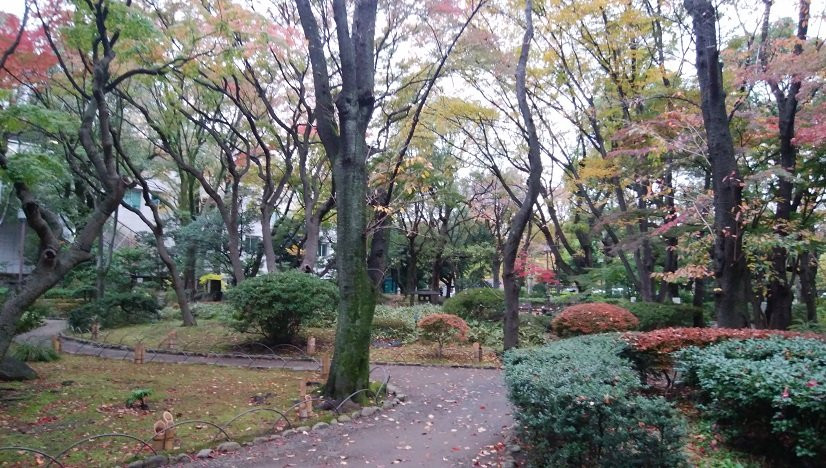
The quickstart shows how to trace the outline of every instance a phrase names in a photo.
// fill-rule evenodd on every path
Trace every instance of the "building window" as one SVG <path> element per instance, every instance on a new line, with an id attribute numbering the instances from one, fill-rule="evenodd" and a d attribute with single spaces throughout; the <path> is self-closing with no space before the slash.
<path id="1" fill-rule="evenodd" d="M 129 189 L 124 195 L 123 202 L 135 209 L 140 209 L 141 205 L 142 191 L 135 189 Z"/>
<path id="2" fill-rule="evenodd" d="M 329 244 L 326 243 L 319 240 L 318 249 L 318 256 L 320 257 L 324 257 L 328 256 L 329 252 Z"/>

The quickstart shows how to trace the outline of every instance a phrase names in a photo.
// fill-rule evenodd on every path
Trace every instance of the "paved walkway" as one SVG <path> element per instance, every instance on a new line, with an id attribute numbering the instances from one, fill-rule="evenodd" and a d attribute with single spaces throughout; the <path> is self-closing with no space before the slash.
<path id="1" fill-rule="evenodd" d="M 506 432 L 513 422 L 499 370 L 389 365 L 373 368 L 372 376 L 378 380 L 388 378 L 408 396 L 405 403 L 368 418 L 359 419 L 350 423 L 246 448 L 234 454 L 219 455 L 212 459 L 195 462 L 195 466 L 227 467 L 320 467 L 348 465 L 386 467 L 393 465 L 424 467 L 498 466 L 502 456 L 493 448 L 504 441 Z M 201 357 L 158 353 L 153 360 L 160 362 L 196 362 L 238 366 L 283 367 L 302 369 L 317 369 L 314 362 L 264 359 Z M 115 359 L 131 358 L 131 351 L 99 348 L 64 340 L 63 350 L 69 353 L 86 354 Z M 49 321 L 45 326 L 17 338 L 21 339 L 46 341 L 66 325 L 60 321 Z M 147 362 L 153 357 L 147 354 Z"/>

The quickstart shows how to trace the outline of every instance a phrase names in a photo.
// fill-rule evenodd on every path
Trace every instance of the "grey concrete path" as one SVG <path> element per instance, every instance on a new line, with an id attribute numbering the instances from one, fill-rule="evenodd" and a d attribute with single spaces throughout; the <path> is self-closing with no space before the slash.
<path id="1" fill-rule="evenodd" d="M 14 340 L 18 342 L 27 342 L 39 344 L 45 344 L 50 342 L 52 336 L 57 335 L 67 328 L 67 322 L 63 320 L 46 319 L 44 325 L 28 332 L 15 336 Z"/>
<path id="2" fill-rule="evenodd" d="M 245 448 L 234 454 L 217 455 L 212 459 L 195 462 L 195 466 L 226 467 L 321 467 L 350 465 L 385 467 L 398 465 L 416 467 L 499 466 L 503 455 L 500 450 L 506 434 L 513 422 L 500 371 L 491 369 L 478 369 L 384 365 L 372 369 L 372 377 L 377 380 L 387 379 L 407 395 L 407 402 L 372 416 L 316 432 L 312 431 Z M 160 362 L 210 363 L 219 365 L 298 368 L 311 370 L 317 368 L 316 363 L 304 361 L 281 361 L 269 359 L 247 359 L 209 358 L 158 353 L 153 360 Z M 63 346 L 64 352 L 118 359 L 131 359 L 131 351 L 107 349 L 65 341 Z M 50 321 L 44 326 L 18 338 L 29 340 L 47 340 L 64 326 L 60 321 Z M 151 360 L 148 352 L 145 360 Z"/>
<path id="3" fill-rule="evenodd" d="M 224 467 L 325 467 L 342 465 L 388 467 L 397 465 L 415 467 L 498 466 L 502 458 L 494 453 L 494 446 L 505 441 L 505 433 L 512 424 L 511 409 L 507 401 L 499 371 L 492 370 L 391 366 L 384 366 L 373 372 L 388 372 L 393 383 L 406 391 L 408 402 L 374 416 L 351 423 L 247 448 L 235 454 L 221 456 L 206 462 L 199 462 L 197 466 Z"/>

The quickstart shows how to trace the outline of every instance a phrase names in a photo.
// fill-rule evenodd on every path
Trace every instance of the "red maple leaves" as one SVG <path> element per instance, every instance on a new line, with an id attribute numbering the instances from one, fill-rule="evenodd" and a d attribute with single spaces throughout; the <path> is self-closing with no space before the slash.
<path id="1" fill-rule="evenodd" d="M 30 84 L 43 83 L 48 77 L 48 71 L 58 62 L 47 43 L 45 34 L 42 28 L 24 30 L 16 49 L 6 62 L 4 69 L 0 70 L 0 87 L 5 88 L 14 87 L 21 83 Z M 0 51 L 8 50 L 16 38 L 20 29 L 20 20 L 16 15 L 0 13 Z"/>

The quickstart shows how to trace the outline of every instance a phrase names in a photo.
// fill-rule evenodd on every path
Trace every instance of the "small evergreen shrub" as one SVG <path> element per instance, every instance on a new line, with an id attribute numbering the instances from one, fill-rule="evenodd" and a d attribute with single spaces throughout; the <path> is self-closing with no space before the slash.
<path id="1" fill-rule="evenodd" d="M 615 305 L 603 303 L 587 303 L 567 307 L 552 320 L 551 325 L 554 332 L 561 337 L 633 330 L 639 325 L 639 320 L 627 310 Z"/>
<path id="2" fill-rule="evenodd" d="M 407 343 L 413 342 L 418 339 L 418 332 L 417 325 L 419 320 L 429 315 L 441 313 L 441 307 L 431 304 L 421 304 L 412 306 L 400 306 L 378 305 L 375 310 L 373 322 L 373 339 L 397 339 Z"/>
<path id="3" fill-rule="evenodd" d="M 446 300 L 443 306 L 443 313 L 456 315 L 466 320 L 495 321 L 500 321 L 503 319 L 505 306 L 504 299 L 504 291 L 499 289 L 487 288 L 474 288 L 461 291 Z"/>
<path id="4" fill-rule="evenodd" d="M 30 362 L 50 362 L 58 360 L 60 356 L 52 347 L 33 344 L 24 342 L 25 343 L 16 343 L 11 346 L 10 351 L 11 356 L 21 361 Z"/>
<path id="5" fill-rule="evenodd" d="M 252 330 L 263 334 L 270 343 L 283 343 L 292 341 L 296 336 L 303 321 L 313 318 L 334 318 L 338 302 L 338 290 L 334 284 L 303 272 L 293 270 L 250 278 L 227 292 L 226 298 L 236 309 L 234 326 L 240 331 L 245 332 Z"/>
<path id="6" fill-rule="evenodd" d="M 425 340 L 438 343 L 438 351 L 437 356 L 441 358 L 444 344 L 453 340 L 464 341 L 469 330 L 467 323 L 461 318 L 455 315 L 447 314 L 432 314 L 419 321 L 418 326 L 421 330 L 421 335 Z"/>
<path id="7" fill-rule="evenodd" d="M 676 410 L 662 398 L 651 398 L 641 395 L 642 385 L 630 362 L 619 355 L 625 346 L 622 341 L 611 335 L 577 337 L 558 341 L 544 347 L 512 351 L 505 354 L 505 380 L 524 439 L 531 448 L 534 466 L 598 466 L 602 467 L 631 466 L 668 467 L 687 465 L 682 450 L 683 422 Z"/>
<path id="8" fill-rule="evenodd" d="M 97 320 L 102 328 L 114 328 L 126 325 L 146 323 L 159 320 L 161 307 L 154 295 L 142 290 L 133 291 L 113 293 L 105 295 L 103 299 L 85 304 L 71 311 L 68 320 L 70 327 L 80 331 L 88 331 L 93 321 Z"/>
<path id="9" fill-rule="evenodd" d="M 137 402 L 139 408 L 143 410 L 148 410 L 148 405 L 146 399 L 153 394 L 152 389 L 142 388 L 132 390 L 125 401 L 125 406 L 132 408 Z"/>
<path id="10" fill-rule="evenodd" d="M 686 383 L 700 389 L 707 402 L 706 414 L 737 437 L 753 446 L 759 446 L 781 452 L 786 459 L 791 453 L 808 463 L 820 464 L 826 457 L 826 382 L 826 343 L 819 340 L 773 336 L 768 338 L 728 341 L 704 348 L 690 347 L 675 353 L 678 367 L 684 374 Z"/>

